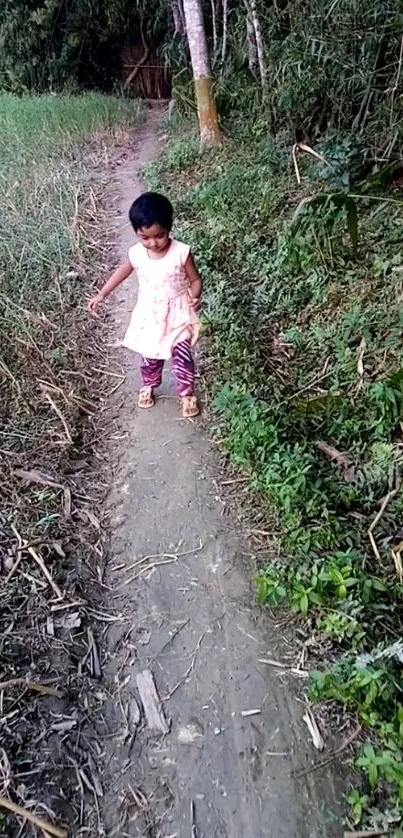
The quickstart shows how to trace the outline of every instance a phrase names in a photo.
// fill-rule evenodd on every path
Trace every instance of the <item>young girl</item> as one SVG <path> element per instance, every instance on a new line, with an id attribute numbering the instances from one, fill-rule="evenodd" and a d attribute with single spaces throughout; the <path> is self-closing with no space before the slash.
<path id="1" fill-rule="evenodd" d="M 123 346 L 141 354 L 140 370 L 142 383 L 137 404 L 141 409 L 154 407 L 154 391 L 161 383 L 162 372 L 165 360 L 171 358 L 176 380 L 177 392 L 182 404 L 182 414 L 185 418 L 194 417 L 199 413 L 194 384 L 194 364 L 190 348 L 196 343 L 199 329 L 197 313 L 200 307 L 202 283 L 188 246 L 172 238 L 173 209 L 168 199 L 161 194 L 148 192 L 141 195 L 130 207 L 129 218 L 140 241 L 129 249 L 128 259 L 115 270 L 102 289 L 88 304 L 89 311 L 95 315 L 98 307 L 114 289 L 129 277 L 133 270 L 138 274 L 138 300 L 132 314 L 130 323 L 123 341 Z"/>

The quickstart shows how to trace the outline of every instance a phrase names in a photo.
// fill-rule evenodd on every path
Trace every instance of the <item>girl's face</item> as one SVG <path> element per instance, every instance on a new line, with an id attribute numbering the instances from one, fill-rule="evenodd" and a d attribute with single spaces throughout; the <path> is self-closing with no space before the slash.
<path id="1" fill-rule="evenodd" d="M 169 231 L 158 224 L 155 224 L 149 227 L 142 227 L 137 232 L 137 236 L 146 249 L 152 254 L 161 254 L 169 248 L 170 242 Z"/>

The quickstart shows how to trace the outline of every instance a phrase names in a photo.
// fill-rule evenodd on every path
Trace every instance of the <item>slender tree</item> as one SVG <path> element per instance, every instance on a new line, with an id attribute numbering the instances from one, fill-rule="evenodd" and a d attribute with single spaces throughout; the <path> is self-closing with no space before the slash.
<path id="1" fill-rule="evenodd" d="M 216 9 L 215 0 L 210 0 L 211 6 L 211 13 L 213 33 L 213 66 L 214 64 L 214 60 L 217 54 L 217 40 L 218 42 L 217 33 L 217 16 Z"/>
<path id="2" fill-rule="evenodd" d="M 256 0 L 244 0 L 247 15 L 252 22 L 254 31 L 261 82 L 263 102 L 267 102 L 268 97 L 267 72 L 266 58 L 265 53 L 261 27 Z"/>
<path id="3" fill-rule="evenodd" d="M 216 106 L 213 93 L 212 76 L 202 9 L 201 0 L 183 0 L 187 36 L 189 45 L 194 81 L 200 132 L 200 139 L 201 149 L 220 145 L 222 141 L 221 133 L 218 123 Z"/>
<path id="4" fill-rule="evenodd" d="M 185 35 L 185 24 L 183 8 L 182 4 L 182 0 L 171 0 L 171 6 L 174 22 L 175 34 Z"/>
<path id="5" fill-rule="evenodd" d="M 227 45 L 228 23 L 228 0 L 223 0 L 223 19 L 222 42 L 222 55 L 221 57 L 223 63 L 226 56 Z"/>
<path id="6" fill-rule="evenodd" d="M 255 75 L 259 70 L 257 50 L 254 25 L 252 20 L 251 15 L 247 10 L 246 17 L 246 41 L 248 53 L 248 62 L 249 70 Z"/>

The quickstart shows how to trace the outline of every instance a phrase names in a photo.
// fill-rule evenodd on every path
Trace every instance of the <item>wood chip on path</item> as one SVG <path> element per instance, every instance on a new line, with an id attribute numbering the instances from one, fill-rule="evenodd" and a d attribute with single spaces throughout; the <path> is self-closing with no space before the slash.
<path id="1" fill-rule="evenodd" d="M 153 676 L 150 670 L 145 670 L 137 675 L 136 681 L 147 722 L 149 729 L 166 735 L 169 731 L 169 725 L 166 719 L 156 687 Z"/>

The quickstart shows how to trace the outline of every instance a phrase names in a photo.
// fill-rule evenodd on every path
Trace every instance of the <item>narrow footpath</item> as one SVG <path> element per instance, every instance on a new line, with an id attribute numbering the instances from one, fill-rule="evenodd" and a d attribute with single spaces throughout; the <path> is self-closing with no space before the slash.
<path id="1" fill-rule="evenodd" d="M 302 718 L 305 709 L 293 689 L 291 678 L 258 660 L 277 657 L 282 651 L 268 618 L 256 606 L 251 585 L 253 566 L 247 559 L 248 549 L 230 516 L 224 515 L 213 479 L 218 470 L 201 422 L 182 421 L 167 368 L 161 394 L 153 411 L 136 410 L 137 358 L 124 356 L 126 380 L 118 392 L 119 402 L 111 409 L 118 438 L 109 454 L 116 465 L 107 507 L 112 529 L 111 554 L 107 582 L 111 589 L 110 609 L 124 618 L 112 624 L 104 642 L 106 661 L 105 673 L 111 689 L 104 719 L 107 728 L 102 816 L 107 836 L 153 836 L 159 838 L 323 838 L 342 834 L 334 783 L 329 769 L 296 776 L 321 755 L 314 748 Z M 136 141 L 134 152 L 116 169 L 117 217 L 110 221 L 118 231 L 120 256 L 124 259 L 134 236 L 126 217 L 131 201 L 143 190 L 138 171 L 158 153 L 161 112 L 152 110 Z M 135 299 L 134 282 L 129 281 L 112 299 L 114 340 L 122 336 Z M 147 687 L 146 671 L 151 672 L 164 712 L 151 722 L 152 696 L 149 692 L 148 719 L 144 715 L 139 692 Z M 161 727 L 161 731 L 151 730 L 150 723 Z"/>

